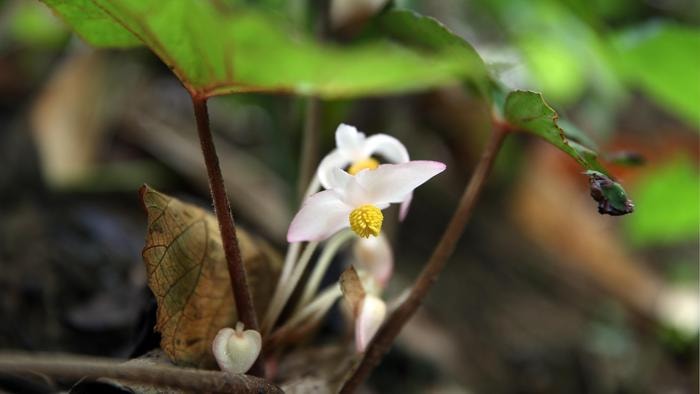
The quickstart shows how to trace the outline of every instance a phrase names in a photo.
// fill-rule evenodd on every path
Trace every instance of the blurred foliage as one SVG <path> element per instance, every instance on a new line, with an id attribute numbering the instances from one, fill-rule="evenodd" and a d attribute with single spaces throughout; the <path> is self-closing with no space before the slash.
<path id="1" fill-rule="evenodd" d="M 632 84 L 641 88 L 668 110 L 677 114 L 687 120 L 691 124 L 700 125 L 700 28 L 667 23 L 649 23 L 644 25 L 625 30 L 612 37 L 612 42 L 617 51 L 617 61 L 621 76 Z"/>
<path id="2" fill-rule="evenodd" d="M 624 222 L 624 228 L 630 239 L 635 245 L 666 244 L 697 239 L 700 227 L 700 182 L 697 167 L 687 158 L 681 158 L 666 164 L 649 172 L 635 187 L 635 200 L 637 207 L 637 212 Z"/>
<path id="3" fill-rule="evenodd" d="M 568 0 L 564 1 L 552 0 L 517 1 L 495 0 L 479 0 L 480 4 L 491 10 L 508 35 L 508 41 L 516 46 L 527 64 L 538 89 L 542 90 L 553 103 L 566 105 L 575 103 L 588 94 L 600 102 L 600 112 L 606 106 L 619 103 L 624 96 L 624 84 L 629 89 L 641 89 L 651 99 L 696 127 L 700 121 L 700 86 L 698 82 L 700 65 L 700 30 L 695 23 L 681 23 L 670 19 L 638 23 L 650 12 L 649 7 L 630 0 L 598 1 Z M 672 17 L 697 22 L 700 11 L 700 3 L 682 1 L 666 5 Z"/>
<path id="4" fill-rule="evenodd" d="M 9 35 L 16 41 L 25 45 L 35 47 L 55 47 L 60 45 L 66 41 L 68 33 L 64 26 L 54 17 L 48 9 L 35 2 L 17 2 L 12 11 L 12 16 L 8 25 Z"/>

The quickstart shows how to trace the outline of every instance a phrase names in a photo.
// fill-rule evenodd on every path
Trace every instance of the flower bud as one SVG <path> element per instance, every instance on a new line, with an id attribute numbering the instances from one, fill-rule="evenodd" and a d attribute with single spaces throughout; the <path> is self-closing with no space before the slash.
<path id="1" fill-rule="evenodd" d="M 358 313 L 355 324 L 355 336 L 356 348 L 358 352 L 363 352 L 380 327 L 384 320 L 386 312 L 386 305 L 380 298 L 367 294 L 360 304 Z"/>
<path id="2" fill-rule="evenodd" d="M 386 237 L 381 232 L 378 237 L 360 238 L 355 242 L 353 249 L 353 255 L 357 268 L 370 273 L 375 280 L 384 288 L 392 275 L 393 267 L 393 252 Z"/>
<path id="3" fill-rule="evenodd" d="M 260 333 L 254 330 L 244 330 L 244 323 L 238 322 L 235 329 L 229 328 L 223 328 L 217 334 L 212 345 L 213 354 L 221 370 L 227 372 L 234 374 L 241 374 L 247 372 L 256 360 L 261 350 L 262 342 Z"/>

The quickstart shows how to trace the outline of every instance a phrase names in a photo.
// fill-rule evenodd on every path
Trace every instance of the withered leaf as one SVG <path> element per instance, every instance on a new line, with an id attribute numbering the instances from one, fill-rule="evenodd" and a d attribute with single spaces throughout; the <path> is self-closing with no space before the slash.
<path id="1" fill-rule="evenodd" d="M 348 303 L 353 313 L 357 313 L 357 309 L 360 303 L 365 296 L 366 293 L 361 281 L 354 267 L 350 265 L 341 275 L 339 281 L 342 293 L 345 299 Z"/>
<path id="2" fill-rule="evenodd" d="M 145 185 L 140 189 L 140 195 L 148 216 L 148 226 L 145 246 L 142 253 L 147 269 L 149 286 L 156 298 L 158 306 L 156 330 L 162 334 L 161 347 L 173 362 L 179 365 L 209 368 L 215 365 L 211 349 L 212 340 L 221 328 L 233 326 L 237 320 L 227 267 L 217 222 L 213 215 L 198 207 L 185 203 L 161 193 Z M 279 274 L 280 258 L 265 242 L 250 235 L 239 227 L 237 231 L 242 257 L 248 276 L 248 281 L 259 317 L 268 304 Z"/>

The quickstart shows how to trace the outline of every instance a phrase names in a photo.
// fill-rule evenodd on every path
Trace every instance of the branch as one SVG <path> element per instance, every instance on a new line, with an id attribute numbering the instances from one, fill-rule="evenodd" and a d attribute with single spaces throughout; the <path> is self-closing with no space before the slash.
<path id="1" fill-rule="evenodd" d="M 258 323 L 252 298 L 249 290 L 245 268 L 242 261 L 237 238 L 234 220 L 232 214 L 228 197 L 225 189 L 224 182 L 210 129 L 206 98 L 192 96 L 192 99 L 201 147 L 204 158 L 216 215 L 218 222 L 227 263 L 238 317 L 248 329 L 259 331 Z M 264 376 L 262 353 L 251 368 L 250 373 L 256 376 Z"/>
<path id="2" fill-rule="evenodd" d="M 452 217 L 440 240 L 422 271 L 416 280 L 408 296 L 389 317 L 370 343 L 364 357 L 357 368 L 344 384 L 340 393 L 353 393 L 378 364 L 383 356 L 389 349 L 402 328 L 415 312 L 443 269 L 448 259 L 452 254 L 471 214 L 505 136 L 509 131 L 507 127 L 496 124 L 485 149 Z"/>
<path id="3" fill-rule="evenodd" d="M 5 352 L 0 352 L 0 371 L 7 372 L 29 372 L 47 375 L 51 377 L 78 380 L 86 377 L 91 379 L 108 378 L 161 387 L 165 387 L 195 392 L 232 393 L 283 393 L 281 389 L 260 378 L 241 374 L 237 375 L 216 371 L 208 371 L 171 366 L 151 365 L 132 365 L 111 359 L 68 355 L 48 354 L 28 354 Z"/>

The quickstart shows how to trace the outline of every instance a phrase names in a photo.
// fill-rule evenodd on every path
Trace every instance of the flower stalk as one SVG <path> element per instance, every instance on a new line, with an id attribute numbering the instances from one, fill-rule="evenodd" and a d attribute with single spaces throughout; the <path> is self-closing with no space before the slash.
<path id="1" fill-rule="evenodd" d="M 273 296 L 265 316 L 263 323 L 263 335 L 269 334 L 273 328 L 279 316 L 301 277 L 319 243 L 317 242 L 309 242 L 301 256 L 295 265 L 293 270 L 288 278 L 284 282 L 280 281 Z"/>
<path id="2" fill-rule="evenodd" d="M 219 162 L 210 128 L 206 98 L 192 96 L 198 134 L 207 172 L 215 212 L 219 226 L 230 278 L 233 295 L 239 320 L 249 329 L 258 330 L 257 317 L 247 281 L 246 271 L 242 261 L 238 243 L 235 225 Z M 264 371 L 262 357 L 260 355 L 250 370 L 250 374 L 255 376 L 264 377 Z"/>

